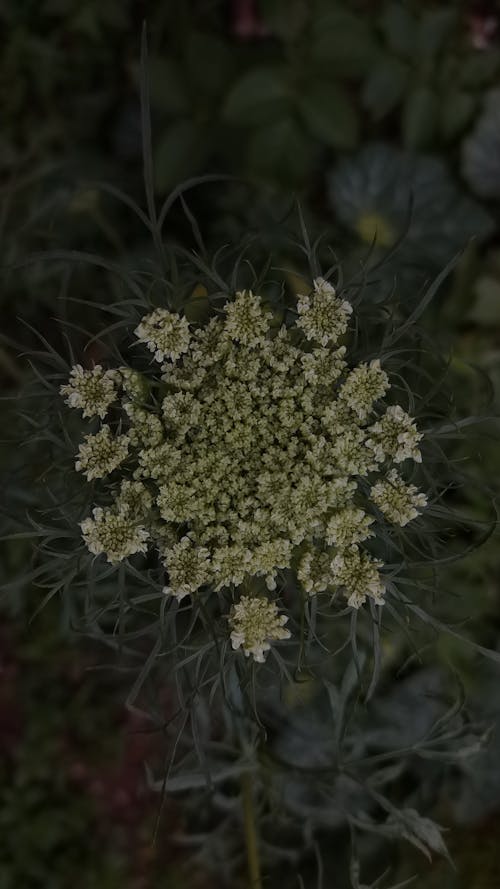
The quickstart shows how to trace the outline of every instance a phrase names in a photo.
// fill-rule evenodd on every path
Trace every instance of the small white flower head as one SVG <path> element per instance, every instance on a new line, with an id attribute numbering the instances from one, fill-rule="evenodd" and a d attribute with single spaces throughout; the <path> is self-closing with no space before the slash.
<path id="1" fill-rule="evenodd" d="M 167 551 L 164 557 L 164 565 L 168 572 L 169 578 L 169 585 L 162 591 L 168 595 L 173 595 L 179 602 L 186 596 L 195 592 L 202 586 L 211 580 L 210 552 L 206 548 L 195 544 L 189 537 L 185 536 Z"/>
<path id="2" fill-rule="evenodd" d="M 164 429 L 161 421 L 157 415 L 143 408 L 138 406 L 132 402 L 123 402 L 122 406 L 128 418 L 130 425 L 128 432 L 130 442 L 133 446 L 146 445 L 150 447 L 160 445 L 164 439 Z"/>
<path id="3" fill-rule="evenodd" d="M 108 562 L 114 564 L 121 561 L 134 554 L 146 552 L 149 533 L 130 513 L 112 509 L 104 509 L 96 507 L 93 511 L 93 517 L 86 518 L 81 524 L 82 535 L 86 545 L 90 552 L 97 555 L 105 554 Z"/>
<path id="4" fill-rule="evenodd" d="M 179 524 L 187 521 L 195 515 L 197 510 L 197 491 L 195 485 L 190 485 L 178 477 L 172 475 L 165 484 L 160 485 L 156 503 L 160 510 L 160 514 L 165 521 L 174 522 Z M 152 456 L 155 461 L 155 452 L 153 451 Z"/>
<path id="5" fill-rule="evenodd" d="M 392 523 L 403 527 L 418 516 L 420 510 L 427 506 L 427 497 L 417 489 L 414 485 L 406 483 L 393 468 L 385 480 L 377 483 L 371 488 L 370 495 L 371 499 L 378 507 L 384 516 Z"/>
<path id="6" fill-rule="evenodd" d="M 336 350 L 324 348 L 313 349 L 311 352 L 302 354 L 300 359 L 304 370 L 304 376 L 307 382 L 328 387 L 332 387 L 347 366 L 344 357 L 346 353 L 346 347 L 343 346 Z"/>
<path id="7" fill-rule="evenodd" d="M 117 381 L 121 384 L 124 391 L 133 401 L 143 401 L 147 397 L 148 391 L 147 381 L 144 375 L 130 368 L 124 366 L 118 368 L 115 373 Z"/>
<path id="8" fill-rule="evenodd" d="M 313 547 L 308 547 L 302 555 L 298 564 L 297 575 L 298 579 L 306 592 L 311 596 L 327 591 L 333 585 L 334 581 L 331 569 L 331 556 L 326 552 L 321 551 Z"/>
<path id="9" fill-rule="evenodd" d="M 152 505 L 152 496 L 144 484 L 139 481 L 125 480 L 122 481 L 119 493 L 117 499 L 117 506 L 120 513 L 135 517 L 144 518 L 148 513 Z"/>
<path id="10" fill-rule="evenodd" d="M 232 631 L 230 636 L 233 649 L 236 650 L 242 647 L 246 657 L 253 656 L 254 660 L 261 663 L 265 661 L 265 654 L 270 648 L 272 642 L 290 638 L 290 631 L 284 627 L 288 620 L 287 616 L 279 613 L 277 605 L 262 597 L 242 596 L 240 600 L 233 608 L 232 613 L 228 620 Z"/>
<path id="11" fill-rule="evenodd" d="M 214 549 L 213 556 L 213 567 L 217 582 L 215 588 L 218 590 L 226 586 L 231 585 L 239 586 L 243 581 L 250 570 L 252 559 L 252 554 L 250 550 L 241 544 L 235 544 L 227 546 L 222 546 Z"/>
<path id="12" fill-rule="evenodd" d="M 226 319 L 224 325 L 224 329 L 227 336 L 243 345 L 254 347 L 265 341 L 269 328 L 269 321 L 272 316 L 263 309 L 261 297 L 250 291 L 245 290 L 237 292 L 234 300 L 225 304 Z"/>
<path id="13" fill-rule="evenodd" d="M 98 416 L 102 419 L 106 416 L 110 405 L 115 401 L 117 394 L 115 383 L 115 370 L 104 371 L 100 365 L 96 365 L 92 370 L 85 370 L 81 365 L 77 365 L 72 368 L 68 384 L 63 385 L 60 389 L 60 395 L 66 396 L 66 402 L 70 407 L 81 409 L 84 417 L 90 418 Z"/>
<path id="14" fill-rule="evenodd" d="M 361 550 L 354 544 L 349 548 L 337 554 L 331 562 L 331 568 L 335 584 L 343 588 L 348 601 L 348 605 L 355 608 L 359 608 L 365 602 L 367 597 L 371 598 L 378 605 L 384 605 L 385 586 L 377 570 L 382 566 L 382 562 L 372 559 L 369 554 Z"/>
<path id="15" fill-rule="evenodd" d="M 190 333 L 187 319 L 162 308 L 158 308 L 148 315 L 143 317 L 135 332 L 139 342 L 143 342 L 154 355 L 155 360 L 161 363 L 167 359 L 174 362 L 183 354 L 188 351 L 190 343 Z"/>
<path id="16" fill-rule="evenodd" d="M 365 447 L 365 438 L 363 430 L 358 427 L 351 425 L 339 430 L 339 434 L 332 450 L 337 471 L 341 472 L 347 476 L 365 476 L 370 472 L 377 468 L 377 465 L 372 452 Z"/>
<path id="17" fill-rule="evenodd" d="M 106 423 L 96 435 L 85 435 L 83 443 L 79 446 L 78 457 L 75 467 L 77 471 L 83 472 L 88 481 L 97 478 L 102 478 L 108 475 L 122 463 L 128 455 L 129 439 L 126 435 L 113 436 L 109 426 Z"/>
<path id="18" fill-rule="evenodd" d="M 374 522 L 374 518 L 366 513 L 361 509 L 354 506 L 348 506 L 331 516 L 328 520 L 326 528 L 325 538 L 328 544 L 334 545 L 339 549 L 343 549 L 363 541 L 373 536 L 373 533 L 370 527 Z"/>
<path id="19" fill-rule="evenodd" d="M 417 462 L 423 462 L 418 445 L 423 436 L 418 430 L 413 419 L 398 405 L 391 405 L 379 421 L 374 424 L 367 430 L 370 437 L 365 443 L 373 451 L 378 463 L 382 463 L 386 458 L 399 463 L 407 459 L 412 459 Z"/>
<path id="20" fill-rule="evenodd" d="M 383 397 L 390 387 L 388 376 L 381 368 L 380 360 L 376 359 L 367 364 L 363 363 L 355 367 L 348 375 L 339 393 L 339 399 L 355 412 L 361 421 L 365 421 L 377 400 Z"/>
<path id="21" fill-rule="evenodd" d="M 276 579 L 277 569 L 284 568 L 290 564 L 291 558 L 292 545 L 291 541 L 281 538 L 259 544 L 254 550 L 252 554 L 252 558 L 251 573 L 257 576 L 265 576 L 266 587 L 272 592 L 276 587 Z M 250 536 L 252 536 L 251 531 L 254 526 L 250 525 Z"/>
<path id="22" fill-rule="evenodd" d="M 167 395 L 163 400 L 162 405 L 162 411 L 164 420 L 167 427 L 176 430 L 177 434 L 184 434 L 192 427 L 198 424 L 201 411 L 201 405 L 194 395 L 188 392 L 178 392 Z"/>
<path id="23" fill-rule="evenodd" d="M 299 314 L 296 324 L 302 329 L 307 340 L 314 340 L 325 346 L 329 343 L 335 344 L 339 338 L 346 332 L 349 318 L 353 310 L 350 303 L 337 297 L 334 288 L 322 278 L 316 278 L 313 283 L 313 292 L 308 295 L 298 295 L 297 309 Z"/>

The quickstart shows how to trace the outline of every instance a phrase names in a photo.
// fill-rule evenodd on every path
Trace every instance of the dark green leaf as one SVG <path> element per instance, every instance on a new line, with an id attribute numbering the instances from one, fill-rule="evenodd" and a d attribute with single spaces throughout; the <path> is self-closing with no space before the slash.
<path id="1" fill-rule="evenodd" d="M 403 140 L 406 147 L 411 150 L 422 149 L 429 146 L 435 133 L 437 121 L 437 99 L 435 94 L 428 86 L 418 86 L 408 94 L 403 110 L 402 123 Z"/>
<path id="2" fill-rule="evenodd" d="M 487 93 L 483 109 L 472 131 L 463 144 L 462 157 L 463 174 L 472 190 L 482 197 L 488 199 L 497 199 L 500 195 L 500 89 L 495 89 Z"/>
<path id="3" fill-rule="evenodd" d="M 207 142 L 208 136 L 201 132 L 195 123 L 191 120 L 186 119 L 172 124 L 164 133 L 160 140 L 155 153 L 155 171 L 156 185 L 159 190 L 164 190 L 194 172 L 198 167 L 207 149 Z"/>
<path id="4" fill-rule="evenodd" d="M 346 91 L 336 84 L 321 82 L 317 82 L 309 92 L 299 97 L 298 102 L 299 112 L 307 128 L 314 137 L 330 146 L 339 149 L 346 149 L 354 147 L 357 141 L 359 127 L 355 104 Z"/>
<path id="5" fill-rule="evenodd" d="M 406 57 L 412 57 L 414 50 L 417 25 L 415 18 L 402 2 L 386 3 L 381 19 L 381 24 L 382 30 L 390 48 L 394 51 Z"/>
<path id="6" fill-rule="evenodd" d="M 453 140 L 463 131 L 473 116 L 476 106 L 477 101 L 475 96 L 470 92 L 458 89 L 451 89 L 444 96 L 441 102 L 439 121 L 440 131 L 445 140 Z"/>
<path id="7" fill-rule="evenodd" d="M 351 77 L 355 78 L 362 77 L 369 69 L 376 55 L 377 49 L 373 34 L 368 21 L 352 12 L 334 8 L 314 18 L 311 29 L 310 48 L 312 64 L 324 70 L 330 77 L 334 73 L 345 79 Z"/>
<path id="8" fill-rule="evenodd" d="M 450 35 L 457 20 L 457 13 L 456 9 L 443 7 L 434 9 L 424 12 L 419 24 L 416 36 L 416 46 L 418 57 L 430 59 L 435 58 L 442 49 L 445 41 Z"/>
<path id="9" fill-rule="evenodd" d="M 163 111 L 173 115 L 181 114 L 187 111 L 190 103 L 182 70 L 172 59 L 157 56 L 149 59 L 150 97 L 152 107 L 159 112 Z"/>
<path id="10" fill-rule="evenodd" d="M 460 67 L 459 76 L 461 85 L 465 87 L 476 88 L 478 89 L 489 84 L 493 85 L 493 81 L 500 68 L 500 52 L 496 49 L 489 49 L 481 52 L 475 51 L 464 58 Z"/>
<path id="11" fill-rule="evenodd" d="M 245 73 L 236 83 L 230 91 L 223 106 L 222 114 L 224 119 L 232 123 L 245 125 L 260 124 L 266 123 L 274 119 L 279 112 L 284 110 L 289 102 L 289 94 L 286 69 L 282 66 L 267 66 L 253 69 Z"/>
<path id="12" fill-rule="evenodd" d="M 253 170 L 263 173 L 269 173 L 282 182 L 302 180 L 308 177 L 314 158 L 314 146 L 308 137 L 293 118 L 287 117 L 253 132 L 249 142 L 248 155 L 249 163 Z"/>
<path id="13" fill-rule="evenodd" d="M 497 327 L 500 323 L 500 281 L 489 275 L 483 275 L 476 280 L 475 287 L 476 300 L 468 316 L 470 319 L 479 324 L 489 326 L 493 325 Z"/>
<path id="14" fill-rule="evenodd" d="M 308 5 L 307 0 L 261 0 L 259 7 L 262 16 L 265 23 L 273 33 L 286 42 L 296 39 L 300 34 L 308 18 Z"/>
<path id="15" fill-rule="evenodd" d="M 389 56 L 382 56 L 369 72 L 362 91 L 362 103 L 371 113 L 374 120 L 380 120 L 393 110 L 399 103 L 405 91 L 409 72 L 408 66 L 403 62 Z"/>
<path id="16" fill-rule="evenodd" d="M 218 95 L 222 93 L 233 74 L 235 60 L 229 46 L 221 39 L 213 35 L 194 31 L 190 36 L 187 49 L 187 59 L 191 84 L 202 94 Z"/>

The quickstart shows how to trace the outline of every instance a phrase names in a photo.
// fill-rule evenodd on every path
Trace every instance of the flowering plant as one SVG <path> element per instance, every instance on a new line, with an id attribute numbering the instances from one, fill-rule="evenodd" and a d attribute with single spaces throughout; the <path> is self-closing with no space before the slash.
<path id="1" fill-rule="evenodd" d="M 163 591 L 179 601 L 190 595 L 206 597 L 210 592 L 231 591 L 237 602 L 229 619 L 232 645 L 261 662 L 271 640 L 289 639 L 288 616 L 278 614 L 277 602 L 261 595 L 237 597 L 239 588 L 263 576 L 269 593 L 281 592 L 287 587 L 284 572 L 294 570 L 307 596 L 325 594 L 332 602 L 342 593 L 350 607 L 359 608 L 369 598 L 377 605 L 384 605 L 384 565 L 367 547 L 390 533 L 391 526 L 405 527 L 427 503 L 426 495 L 402 478 L 400 467 L 409 475 L 422 460 L 419 444 L 423 434 L 400 404 L 387 404 L 392 383 L 378 358 L 349 366 L 346 342 L 352 304 L 336 295 L 333 285 L 317 277 L 308 295 L 298 296 L 296 322 L 272 332 L 261 297 L 245 290 L 237 293 L 208 324 L 191 328 L 186 318 L 161 306 L 142 318 L 134 333 L 153 355 L 153 364 L 140 371 L 128 367 L 85 370 L 77 364 L 61 391 L 70 407 L 80 409 L 86 418 L 111 419 L 83 438 L 75 467 L 88 481 L 101 480 L 103 500 L 80 525 L 88 551 L 114 564 L 152 548 L 165 568 L 168 582 Z"/>
<path id="2" fill-rule="evenodd" d="M 378 763 L 383 758 L 439 757 L 477 746 L 483 728 L 471 726 L 463 707 L 453 707 L 401 751 L 380 751 L 380 735 L 359 706 L 360 694 L 368 708 L 383 667 L 381 638 L 415 621 L 442 631 L 448 628 L 427 610 L 439 561 L 451 559 L 463 526 L 441 498 L 455 477 L 442 445 L 468 422 L 456 416 L 438 380 L 440 361 L 416 322 L 449 270 L 443 272 L 408 316 L 393 294 L 383 303 L 365 297 L 366 268 L 346 283 L 341 265 L 323 266 L 304 229 L 303 251 L 309 268 L 293 255 L 294 270 L 276 269 L 253 248 L 252 261 L 242 262 L 248 245 L 225 257 L 173 247 L 161 274 L 119 272 L 130 293 L 105 307 L 117 320 L 89 340 L 98 353 L 92 362 L 71 353 L 69 363 L 51 349 L 46 356 L 56 369 L 40 378 L 47 415 L 45 439 L 57 455 L 45 474 L 54 506 L 44 506 L 33 533 L 39 538 L 41 562 L 32 575 L 48 587 L 48 597 L 60 591 L 71 623 L 116 647 L 135 675 L 128 706 L 147 710 L 154 726 L 165 733 L 169 765 L 150 783 L 161 792 L 184 794 L 205 861 L 224 848 L 226 883 L 242 868 L 234 828 L 241 802 L 251 886 L 261 887 L 261 858 L 270 870 L 285 859 L 296 868 L 312 847 L 321 859 L 316 830 L 352 828 L 354 857 L 359 835 L 402 836 L 424 851 L 447 853 L 438 827 L 392 796 L 393 772 Z M 213 790 L 212 830 L 204 831 L 207 786 Z M 172 702 L 166 714 L 159 691 L 166 687 Z M 296 699 L 298 686 L 311 700 Z"/>

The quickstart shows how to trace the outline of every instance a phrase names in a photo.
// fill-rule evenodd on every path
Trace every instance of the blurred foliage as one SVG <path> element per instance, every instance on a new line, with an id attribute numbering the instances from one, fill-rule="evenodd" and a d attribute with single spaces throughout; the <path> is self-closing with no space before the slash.
<path id="1" fill-rule="evenodd" d="M 45 610 L 36 628 L 2 614 L 0 692 L 0 824 L 3 836 L 0 852 L 0 884 L 2 888 L 65 889 L 71 884 L 79 889 L 113 889 L 126 886 L 135 889 L 179 889 L 210 886 L 207 880 L 181 862 L 164 837 L 173 829 L 180 829 L 180 814 L 171 807 L 164 811 L 160 830 L 162 842 L 154 846 L 153 837 L 158 809 L 157 798 L 148 791 L 143 760 L 163 755 L 159 736 L 122 709 L 123 685 L 118 677 L 98 669 L 97 651 L 87 645 L 74 649 L 57 630 L 57 610 Z"/>

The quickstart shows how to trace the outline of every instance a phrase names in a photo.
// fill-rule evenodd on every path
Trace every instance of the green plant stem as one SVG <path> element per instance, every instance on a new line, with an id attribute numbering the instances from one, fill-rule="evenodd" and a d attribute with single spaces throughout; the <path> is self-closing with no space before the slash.
<path id="1" fill-rule="evenodd" d="M 259 853 L 258 848 L 258 840 L 256 828 L 254 800 L 253 798 L 252 777 L 251 773 L 244 773 L 241 778 L 241 783 L 245 838 L 248 864 L 249 885 L 249 889 L 262 889 Z"/>

